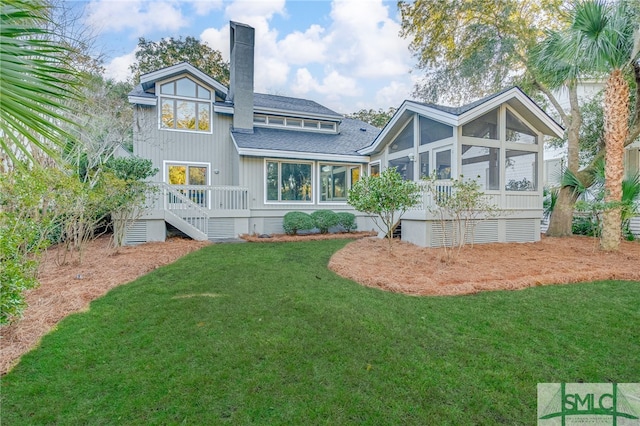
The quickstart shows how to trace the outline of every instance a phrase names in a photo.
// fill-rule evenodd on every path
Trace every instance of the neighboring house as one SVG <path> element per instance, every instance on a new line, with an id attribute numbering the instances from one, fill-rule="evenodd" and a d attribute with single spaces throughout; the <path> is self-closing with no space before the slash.
<path id="1" fill-rule="evenodd" d="M 126 241 L 130 244 L 165 239 L 168 223 L 195 239 L 233 238 L 245 233 L 281 233 L 283 216 L 291 210 L 311 212 L 321 209 L 352 212 L 357 215 L 359 229 L 373 229 L 370 218 L 353 210 L 346 202 L 349 189 L 363 174 L 374 174 L 387 167 L 396 167 L 406 179 L 417 180 L 435 170 L 445 191 L 450 187 L 450 178 L 462 176 L 479 179 L 482 189 L 504 213 L 499 217 L 482 221 L 476 233 L 476 242 L 505 241 L 537 241 L 540 237 L 540 221 L 542 213 L 543 136 L 561 136 L 563 129 L 518 88 L 511 88 L 463 107 L 453 108 L 405 101 L 382 131 L 361 121 L 349 119 L 310 100 L 253 93 L 254 29 L 243 24 L 231 22 L 230 84 L 229 89 L 189 64 L 183 63 L 141 76 L 140 84 L 128 96 L 134 106 L 134 154 L 151 160 L 159 172 L 154 179 L 159 191 L 150 198 L 150 208 L 128 231 Z M 402 239 L 423 246 L 439 245 L 441 241 L 429 206 L 430 200 L 426 195 L 420 207 L 407 213 L 402 223 Z"/>

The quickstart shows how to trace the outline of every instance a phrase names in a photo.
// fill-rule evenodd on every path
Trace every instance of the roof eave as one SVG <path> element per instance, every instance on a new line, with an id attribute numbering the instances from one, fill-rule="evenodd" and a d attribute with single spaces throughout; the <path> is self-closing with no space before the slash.
<path id="1" fill-rule="evenodd" d="M 129 103 L 133 104 L 144 105 L 154 106 L 157 105 L 157 99 L 154 95 L 154 97 L 143 96 L 129 95 L 128 98 Z"/>

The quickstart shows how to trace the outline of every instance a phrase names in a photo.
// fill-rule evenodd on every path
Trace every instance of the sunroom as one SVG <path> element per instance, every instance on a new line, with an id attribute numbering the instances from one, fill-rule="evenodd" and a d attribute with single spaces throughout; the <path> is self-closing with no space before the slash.
<path id="1" fill-rule="evenodd" d="M 536 241 L 540 239 L 540 222 L 543 210 L 543 190 L 541 182 L 543 162 L 544 137 L 562 137 L 563 129 L 518 88 L 511 88 L 465 106 L 455 108 L 409 101 L 405 101 L 371 146 L 361 149 L 360 153 L 370 156 L 370 173 L 389 167 L 395 167 L 404 179 L 417 181 L 435 174 L 436 186 L 442 191 L 450 190 L 452 179 L 473 179 L 477 181 L 487 200 L 498 209 L 498 215 L 478 221 L 474 232 L 466 237 L 476 243 Z M 420 205 L 404 215 L 401 224 L 402 239 L 421 246 L 440 246 L 446 239 L 453 223 L 443 223 L 435 212 L 432 197 L 425 191 Z"/>

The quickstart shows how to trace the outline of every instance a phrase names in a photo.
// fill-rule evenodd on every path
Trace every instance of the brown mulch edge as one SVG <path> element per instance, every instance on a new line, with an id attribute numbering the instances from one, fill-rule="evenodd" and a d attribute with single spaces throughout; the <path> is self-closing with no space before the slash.
<path id="1" fill-rule="evenodd" d="M 390 252 L 388 241 L 375 238 L 362 239 L 350 243 L 333 255 L 329 263 L 329 268 L 338 274 L 366 286 L 388 291 L 420 296 L 431 295 L 459 295 L 498 290 L 513 290 L 542 285 L 575 283 L 602 280 L 625 280 L 640 281 L 640 242 L 622 242 L 618 252 L 603 252 L 598 249 L 597 240 L 587 237 L 552 238 L 543 236 L 540 242 L 524 243 L 500 243 L 466 246 L 458 253 L 439 248 L 421 248 L 411 244 L 394 241 Z"/>

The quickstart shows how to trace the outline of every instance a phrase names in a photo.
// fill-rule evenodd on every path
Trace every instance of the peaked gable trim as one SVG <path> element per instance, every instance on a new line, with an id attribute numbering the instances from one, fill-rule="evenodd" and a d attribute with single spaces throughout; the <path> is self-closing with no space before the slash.
<path id="1" fill-rule="evenodd" d="M 228 88 L 202 71 L 187 62 L 183 62 L 178 64 L 145 74 L 140 76 L 140 82 L 145 90 L 150 88 L 158 81 L 172 77 L 184 73 L 188 73 L 192 75 L 216 90 L 218 92 L 226 96 L 228 92 Z"/>
<path id="2" fill-rule="evenodd" d="M 561 138 L 565 130 L 517 86 L 497 94 L 491 95 L 481 102 L 475 101 L 476 105 L 468 109 L 463 106 L 458 109 L 462 112 L 457 114 L 440 108 L 436 105 L 423 104 L 415 101 L 405 100 L 401 106 L 370 146 L 358 150 L 359 154 L 368 155 L 377 151 L 382 143 L 396 130 L 399 123 L 403 123 L 410 115 L 417 114 L 455 127 L 463 125 L 487 112 L 506 103 L 523 115 L 527 115 L 536 121 L 532 124 L 545 135 Z M 523 107 L 527 111 L 522 111 Z M 453 110 L 447 107 L 449 111 Z"/>

